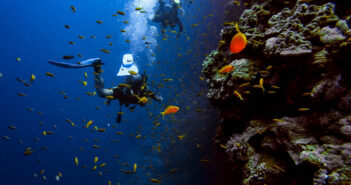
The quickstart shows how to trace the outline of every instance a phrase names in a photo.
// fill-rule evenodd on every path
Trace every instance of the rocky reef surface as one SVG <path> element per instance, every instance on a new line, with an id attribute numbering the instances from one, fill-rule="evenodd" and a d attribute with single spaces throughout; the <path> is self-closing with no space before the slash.
<path id="1" fill-rule="evenodd" d="M 247 46 L 240 54 L 229 53 L 229 44 L 232 38 L 237 32 L 234 26 L 230 24 L 222 29 L 218 48 L 210 53 L 203 63 L 203 73 L 207 80 L 209 91 L 207 95 L 212 104 L 218 107 L 221 119 L 216 134 L 215 143 L 219 150 L 224 150 L 232 164 L 240 167 L 242 174 L 242 184 L 312 184 L 316 185 L 329 184 L 351 184 L 351 30 L 349 26 L 351 19 L 351 8 L 341 1 L 311 0 L 256 0 L 247 3 L 247 9 L 242 14 L 238 23 L 240 31 L 246 35 L 248 41 Z M 221 74 L 217 71 L 229 63 L 236 68 L 230 73 Z M 238 98 L 238 92 L 242 97 Z"/>

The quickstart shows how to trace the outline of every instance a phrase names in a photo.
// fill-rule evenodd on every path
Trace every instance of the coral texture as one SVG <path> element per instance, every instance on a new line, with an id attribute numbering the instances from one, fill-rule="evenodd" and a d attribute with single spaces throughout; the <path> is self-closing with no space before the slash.
<path id="1" fill-rule="evenodd" d="M 203 73 L 207 79 L 209 90 L 207 96 L 211 103 L 219 108 L 221 120 L 217 132 L 215 144 L 225 144 L 225 150 L 232 162 L 241 166 L 243 170 L 242 184 L 249 184 L 346 184 L 351 182 L 351 75 L 349 71 L 351 67 L 351 31 L 348 25 L 351 16 L 345 10 L 340 1 L 335 2 L 306 0 L 291 1 L 271 0 L 251 1 L 238 22 L 240 31 L 247 36 L 248 44 L 244 51 L 238 54 L 229 53 L 229 44 L 232 38 L 237 32 L 234 26 L 228 26 L 222 29 L 220 41 L 217 50 L 211 52 L 203 63 Z M 217 71 L 222 67 L 229 64 L 236 68 L 231 72 L 223 74 Z"/>

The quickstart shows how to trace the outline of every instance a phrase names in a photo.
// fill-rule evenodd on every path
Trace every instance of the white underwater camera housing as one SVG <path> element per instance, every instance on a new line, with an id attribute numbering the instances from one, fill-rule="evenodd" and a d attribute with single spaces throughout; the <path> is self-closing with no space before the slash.
<path id="1" fill-rule="evenodd" d="M 122 63 L 120 68 L 117 74 L 117 76 L 125 76 L 132 75 L 128 72 L 130 71 L 133 71 L 137 73 L 138 73 L 138 68 L 135 63 L 133 58 L 132 54 L 124 54 Z"/>

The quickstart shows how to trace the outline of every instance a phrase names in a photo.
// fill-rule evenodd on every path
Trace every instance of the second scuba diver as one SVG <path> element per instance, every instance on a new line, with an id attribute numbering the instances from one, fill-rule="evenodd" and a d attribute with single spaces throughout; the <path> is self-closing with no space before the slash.
<path id="1" fill-rule="evenodd" d="M 159 0 L 159 6 L 157 10 L 156 11 L 155 15 L 152 20 L 154 22 L 160 23 L 161 31 L 164 37 L 165 37 L 165 29 L 169 26 L 173 29 L 177 25 L 179 26 L 179 30 L 176 36 L 178 39 L 183 30 L 183 26 L 178 16 L 178 9 L 180 9 L 183 11 L 183 15 L 184 15 L 184 11 L 183 9 L 179 7 L 180 1 L 178 0 L 171 0 L 172 4 L 172 5 L 165 4 L 164 0 Z"/>
<path id="2" fill-rule="evenodd" d="M 101 74 L 102 73 L 101 66 L 105 63 L 102 63 L 100 58 L 94 58 L 83 61 L 76 64 L 69 63 L 63 62 L 58 62 L 49 60 L 48 62 L 54 65 L 65 68 L 81 68 L 88 67 L 92 66 L 94 68 L 95 82 L 95 86 L 97 93 L 99 96 L 107 99 L 106 104 L 110 106 L 111 100 L 118 99 L 120 104 L 120 109 L 119 113 L 117 117 L 117 122 L 120 123 L 121 121 L 121 110 L 123 105 L 128 106 L 134 104 L 130 109 L 134 109 L 137 105 L 144 106 L 148 102 L 148 98 L 151 98 L 157 101 L 162 101 L 162 97 L 152 92 L 146 85 L 147 77 L 144 73 L 143 75 L 138 74 L 138 69 L 135 63 L 131 54 L 125 54 L 123 57 L 123 62 L 117 76 L 127 76 L 125 83 L 112 88 L 105 88 L 103 78 Z"/>

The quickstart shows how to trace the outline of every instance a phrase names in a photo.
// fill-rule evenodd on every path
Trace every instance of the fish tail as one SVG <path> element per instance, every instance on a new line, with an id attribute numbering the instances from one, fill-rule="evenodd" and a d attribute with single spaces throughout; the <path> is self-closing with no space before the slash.
<path id="1" fill-rule="evenodd" d="M 164 118 L 165 112 L 161 112 L 162 116 L 163 120 Z"/>

